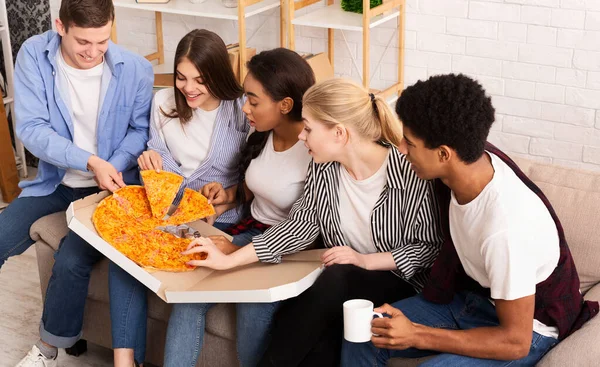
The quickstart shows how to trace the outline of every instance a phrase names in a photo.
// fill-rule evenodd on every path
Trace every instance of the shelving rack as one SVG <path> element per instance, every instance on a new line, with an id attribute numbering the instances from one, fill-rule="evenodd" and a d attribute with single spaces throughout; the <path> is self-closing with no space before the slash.
<path id="1" fill-rule="evenodd" d="M 333 67 L 334 63 L 334 30 L 362 32 L 363 53 L 362 76 L 363 87 L 369 88 L 370 82 L 370 30 L 390 20 L 397 18 L 398 46 L 398 74 L 397 83 L 380 92 L 383 97 L 387 98 L 402 91 L 404 83 L 404 51 L 405 35 L 404 31 L 406 0 L 395 0 L 385 1 L 380 5 L 374 8 L 370 8 L 370 0 L 363 0 L 363 15 L 344 11 L 339 4 L 334 4 L 333 0 L 326 0 L 326 7 L 315 10 L 299 17 L 295 18 L 295 11 L 320 2 L 322 0 L 304 0 L 298 1 L 286 0 L 288 27 L 287 27 L 289 43 L 288 47 L 293 50 L 295 46 L 294 26 L 298 25 L 328 29 L 328 57 Z"/>
<path id="2" fill-rule="evenodd" d="M 13 127 L 13 131 L 16 131 L 16 123 L 14 115 L 14 81 L 13 77 L 14 73 L 14 64 L 8 24 L 8 18 L 6 4 L 5 0 L 0 0 L 0 38 L 3 54 L 5 71 L 6 95 L 3 102 L 5 106 L 7 115 L 8 115 L 10 110 L 11 122 Z M 25 151 L 23 144 L 18 138 L 15 138 L 15 144 L 16 156 L 20 170 L 20 175 L 25 178 L 28 175 L 26 162 Z"/>
<path id="3" fill-rule="evenodd" d="M 139 4 L 134 0 L 114 0 L 114 8 L 125 8 L 155 12 L 156 34 L 156 46 L 157 51 L 145 57 L 150 61 L 157 60 L 158 64 L 155 68 L 155 72 L 173 72 L 165 69 L 162 16 L 165 13 L 238 21 L 238 40 L 240 48 L 240 82 L 243 82 L 245 75 L 245 65 L 247 60 L 246 49 L 246 18 L 254 16 L 275 8 L 280 7 L 280 38 L 282 46 L 285 45 L 285 18 L 283 12 L 283 0 L 238 0 L 238 8 L 228 8 L 223 5 L 220 0 L 208 0 L 197 5 L 185 0 L 172 1 L 166 4 Z M 113 42 L 117 42 L 116 21 L 113 25 L 111 38 Z"/>

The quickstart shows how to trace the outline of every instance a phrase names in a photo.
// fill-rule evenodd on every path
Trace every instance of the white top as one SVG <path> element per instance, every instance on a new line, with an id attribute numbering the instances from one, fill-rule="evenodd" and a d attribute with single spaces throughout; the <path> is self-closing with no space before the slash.
<path id="1" fill-rule="evenodd" d="M 495 155 L 488 152 L 494 169 L 494 177 L 475 199 L 464 205 L 458 204 L 453 192 L 449 212 L 450 232 L 459 257 L 467 274 L 482 286 L 491 289 L 491 299 L 512 300 L 535 294 L 537 284 L 547 279 L 557 266 L 559 258 L 559 239 L 556 226 L 547 208 L 538 196 L 521 181 L 510 167 Z M 546 336 L 558 338 L 558 330 L 534 320 L 534 331 Z"/>
<path id="2" fill-rule="evenodd" d="M 154 110 L 152 113 L 151 122 L 156 127 L 160 137 L 168 148 L 170 153 L 176 162 L 180 167 L 183 174 L 186 178 L 192 174 L 204 160 L 208 154 L 215 125 L 217 114 L 220 107 L 210 111 L 206 111 L 199 108 L 194 108 L 191 120 L 184 124 L 180 123 L 178 118 L 169 118 L 163 115 L 160 108 L 167 113 L 171 113 L 175 106 L 174 88 L 167 88 L 157 91 L 154 97 Z"/>
<path id="3" fill-rule="evenodd" d="M 388 159 L 386 159 L 380 168 L 371 176 L 363 180 L 357 180 L 352 177 L 343 165 L 339 165 L 339 205 L 340 225 L 346 244 L 358 252 L 364 254 L 375 253 L 377 250 L 371 236 L 371 213 L 385 186 L 387 177 L 386 172 Z"/>
<path id="4" fill-rule="evenodd" d="M 74 134 L 73 135 L 73 142 L 76 146 L 93 154 L 97 154 L 97 125 L 101 88 L 102 75 L 104 70 L 105 61 L 92 68 L 83 70 L 71 67 L 65 61 L 60 50 L 56 57 L 58 67 L 57 74 L 59 90 L 64 100 L 69 101 Z M 64 185 L 74 188 L 97 186 L 93 173 L 72 169 L 67 169 L 62 181 Z"/>
<path id="5" fill-rule="evenodd" d="M 293 147 L 281 152 L 274 151 L 273 135 L 271 131 L 265 146 L 259 155 L 251 161 L 245 175 L 245 181 L 248 188 L 254 195 L 254 199 L 251 204 L 251 214 L 257 221 L 269 225 L 274 225 L 287 218 L 292 206 L 302 194 L 309 164 L 311 160 L 308 150 L 302 141 L 298 141 Z"/>

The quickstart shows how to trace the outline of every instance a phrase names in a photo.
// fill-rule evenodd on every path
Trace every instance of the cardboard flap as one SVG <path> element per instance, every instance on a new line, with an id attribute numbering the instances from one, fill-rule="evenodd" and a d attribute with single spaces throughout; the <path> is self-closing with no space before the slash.
<path id="1" fill-rule="evenodd" d="M 200 232 L 203 237 L 214 236 L 223 236 L 230 241 L 233 240 L 231 236 L 221 231 L 207 223 L 201 220 L 200 220 L 187 224 L 192 228 Z"/>
<path id="2" fill-rule="evenodd" d="M 143 284 L 154 292 L 158 293 L 161 282 L 117 250 L 99 236 L 92 222 L 92 215 L 99 201 L 111 194 L 107 192 L 102 192 L 87 197 L 71 203 L 67 211 L 67 215 L 68 227 L 94 247 L 105 256 L 137 279 Z"/>
<path id="3" fill-rule="evenodd" d="M 307 250 L 292 254 L 284 256 L 281 261 L 300 261 L 317 262 L 321 263 L 321 255 L 329 249 L 315 249 L 313 250 Z"/>
<path id="4" fill-rule="evenodd" d="M 171 303 L 192 302 L 272 302 L 297 296 L 309 287 L 322 271 L 322 264 L 315 262 L 290 261 L 279 264 L 269 264 L 257 263 L 224 271 L 214 271 L 207 277 L 190 288 L 185 289 L 182 284 L 173 285 L 166 290 L 167 301 Z"/>

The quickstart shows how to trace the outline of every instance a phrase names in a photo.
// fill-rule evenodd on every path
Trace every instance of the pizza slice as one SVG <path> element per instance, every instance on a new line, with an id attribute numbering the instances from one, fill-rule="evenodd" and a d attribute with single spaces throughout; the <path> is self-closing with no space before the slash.
<path id="1" fill-rule="evenodd" d="M 186 188 L 183 196 L 176 210 L 166 221 L 168 224 L 175 225 L 193 222 L 195 221 L 215 214 L 215 210 L 213 206 L 208 203 L 208 199 L 200 193 L 194 190 Z"/>
<path id="2" fill-rule="evenodd" d="M 183 177 L 171 172 L 163 171 L 157 172 L 154 170 L 141 171 L 141 175 L 153 216 L 162 219 L 167 213 L 169 208 L 176 196 L 183 181 Z"/>
<path id="3" fill-rule="evenodd" d="M 144 187 L 137 185 L 129 185 L 114 191 L 113 196 L 126 211 L 130 215 L 135 218 L 141 218 L 152 215 L 150 204 L 147 198 L 146 192 Z"/>
<path id="4" fill-rule="evenodd" d="M 148 271 L 157 271 L 180 272 L 191 271 L 196 268 L 185 264 L 191 260 L 206 259 L 206 253 L 198 253 L 191 255 L 182 255 L 181 252 L 185 251 L 190 241 L 159 231 L 150 231 L 148 232 L 138 232 L 134 237 L 126 236 L 118 238 L 114 241 L 114 247 L 130 259 Z"/>

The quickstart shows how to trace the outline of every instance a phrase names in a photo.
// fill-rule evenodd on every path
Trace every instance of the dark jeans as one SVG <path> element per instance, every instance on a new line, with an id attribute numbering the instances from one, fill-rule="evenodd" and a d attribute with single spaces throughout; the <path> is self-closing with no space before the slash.
<path id="1" fill-rule="evenodd" d="M 540 359 L 558 342 L 556 339 L 533 332 L 532 340 L 529 355 L 519 360 L 507 361 L 484 359 L 446 353 L 440 353 L 415 349 L 398 350 L 378 349 L 371 342 L 363 343 L 353 343 L 344 341 L 342 360 L 342 367 L 360 367 L 364 366 L 385 367 L 389 359 L 397 357 L 414 358 L 437 354 L 437 356 L 419 365 L 421 367 L 515 367 L 535 366 Z M 455 295 L 453 301 L 449 304 L 435 304 L 427 301 L 420 295 L 406 299 L 391 305 L 400 309 L 409 320 L 416 323 L 431 327 L 453 330 L 465 330 L 482 327 L 494 327 L 499 325 L 496 309 L 489 300 L 471 292 L 464 291 Z"/>
<path id="2" fill-rule="evenodd" d="M 40 328 L 40 336 L 44 342 L 62 348 L 70 347 L 80 338 L 83 321 L 83 316 L 85 301 L 87 295 L 89 276 L 93 265 L 101 259 L 102 255 L 86 242 L 73 232 L 69 232 L 66 237 L 62 239 L 58 251 L 54 254 L 55 262 L 52 275 L 49 281 Z M 30 226 L 41 217 L 54 213 L 66 210 L 71 202 L 100 191 L 97 187 L 75 189 L 59 185 L 52 194 L 40 197 L 20 197 L 13 201 L 0 215 L 0 267 L 10 257 L 22 253 L 34 243 L 29 234 Z"/>
<path id="3" fill-rule="evenodd" d="M 312 367 L 325 366 L 339 366 L 343 332 L 343 303 L 348 300 L 357 298 L 370 300 L 377 306 L 413 296 L 415 292 L 412 286 L 389 271 L 370 271 L 351 265 L 334 265 L 327 268 L 309 289 L 297 297 L 284 302 L 275 317 L 270 345 L 259 363 L 260 367 L 290 367 L 301 366 Z"/>

